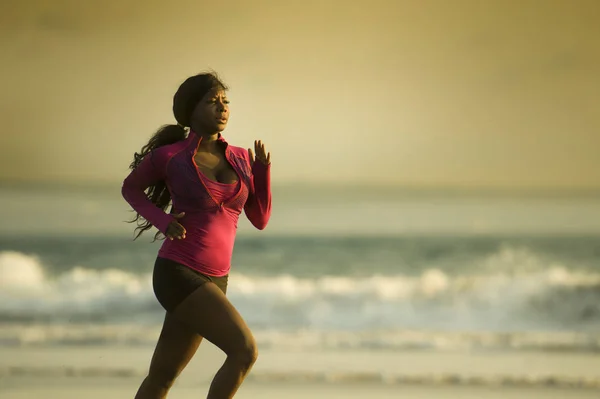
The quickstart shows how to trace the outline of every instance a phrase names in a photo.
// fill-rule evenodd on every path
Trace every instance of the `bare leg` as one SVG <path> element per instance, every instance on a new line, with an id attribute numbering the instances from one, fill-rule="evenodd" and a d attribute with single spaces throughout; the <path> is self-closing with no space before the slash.
<path id="1" fill-rule="evenodd" d="M 185 299 L 173 312 L 174 317 L 223 350 L 228 357 L 214 378 L 208 394 L 207 399 L 227 399 L 232 398 L 257 359 L 257 350 L 254 338 L 242 317 L 218 287 L 213 283 L 209 282 L 204 284 Z"/>
<path id="2" fill-rule="evenodd" d="M 186 366 L 194 355 L 203 338 L 186 325 L 180 322 L 169 313 L 167 313 L 164 322 L 162 330 L 152 358 L 148 376 L 144 380 L 138 390 L 135 399 L 164 399 L 178 376 Z"/>

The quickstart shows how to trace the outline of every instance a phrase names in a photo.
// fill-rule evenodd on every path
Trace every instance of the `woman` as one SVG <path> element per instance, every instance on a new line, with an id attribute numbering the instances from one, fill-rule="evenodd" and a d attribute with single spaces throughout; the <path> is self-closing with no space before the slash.
<path id="1" fill-rule="evenodd" d="M 246 323 L 225 296 L 238 219 L 242 209 L 254 227 L 263 230 L 266 226 L 271 214 L 270 157 L 261 141 L 254 141 L 254 152 L 229 145 L 222 135 L 229 117 L 229 109 L 225 85 L 213 73 L 204 73 L 189 78 L 181 84 L 173 99 L 173 112 L 178 125 L 164 125 L 136 155 L 130 167 L 132 171 L 123 183 L 122 195 L 137 213 L 138 235 L 154 226 L 168 238 L 160 248 L 153 272 L 153 286 L 156 297 L 166 311 L 164 323 L 150 366 L 149 373 L 137 392 L 136 399 L 165 398 L 171 386 L 192 357 L 204 337 L 225 352 L 227 357 L 211 384 L 207 398 L 232 398 L 257 358 L 256 343 Z M 172 201 L 170 215 L 165 210 Z M 190 130 L 186 138 L 186 126 Z"/>

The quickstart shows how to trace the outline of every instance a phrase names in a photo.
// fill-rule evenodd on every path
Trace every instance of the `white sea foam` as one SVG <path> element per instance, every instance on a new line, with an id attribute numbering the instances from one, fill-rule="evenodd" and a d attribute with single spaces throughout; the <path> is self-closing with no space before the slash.
<path id="1" fill-rule="evenodd" d="M 276 346 L 359 347 L 401 349 L 506 348 L 514 349 L 596 351 L 600 348 L 600 274 L 569 270 L 558 264 L 543 269 L 537 267 L 511 270 L 499 267 L 483 268 L 480 274 L 451 276 L 438 269 L 429 269 L 418 275 L 374 275 L 367 277 L 324 276 L 317 278 L 302 278 L 290 275 L 280 275 L 267 277 L 233 274 L 230 279 L 229 297 L 238 308 L 264 345 Z M 77 267 L 56 276 L 46 276 L 43 265 L 37 257 L 15 252 L 0 252 L 0 343 L 11 345 L 124 342 L 146 344 L 154 341 L 164 313 L 153 296 L 150 274 L 139 275 L 115 269 L 97 270 Z M 501 260 L 510 263 L 505 253 Z M 492 259 L 495 266 L 501 261 Z"/>

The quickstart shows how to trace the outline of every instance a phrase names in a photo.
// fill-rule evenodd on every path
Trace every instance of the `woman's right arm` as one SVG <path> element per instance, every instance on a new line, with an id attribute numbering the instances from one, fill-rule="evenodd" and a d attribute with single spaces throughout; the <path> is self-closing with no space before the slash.
<path id="1" fill-rule="evenodd" d="M 148 187 L 160 181 L 165 179 L 166 165 L 169 157 L 167 153 L 155 150 L 146 155 L 142 161 L 124 180 L 121 191 L 124 198 L 138 214 L 148 221 L 162 233 L 166 235 L 167 228 L 174 219 L 173 216 L 168 214 L 151 202 L 145 192 Z"/>

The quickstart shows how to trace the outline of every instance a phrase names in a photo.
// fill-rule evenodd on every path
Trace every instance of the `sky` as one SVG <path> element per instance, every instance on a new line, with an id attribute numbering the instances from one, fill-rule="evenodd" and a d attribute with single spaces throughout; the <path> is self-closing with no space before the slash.
<path id="1" fill-rule="evenodd" d="M 293 1 L 231 0 L 226 2 L 133 0 L 29 0 L 3 0 L 0 16 L 0 180 L 121 183 L 133 155 L 159 126 L 175 122 L 171 110 L 173 93 L 187 76 L 212 68 L 230 85 L 231 117 L 225 136 L 231 144 L 248 148 L 255 139 L 262 139 L 272 153 L 273 184 L 304 182 L 311 183 L 403 186 L 600 188 L 600 2 L 593 0 L 504 0 Z"/>

